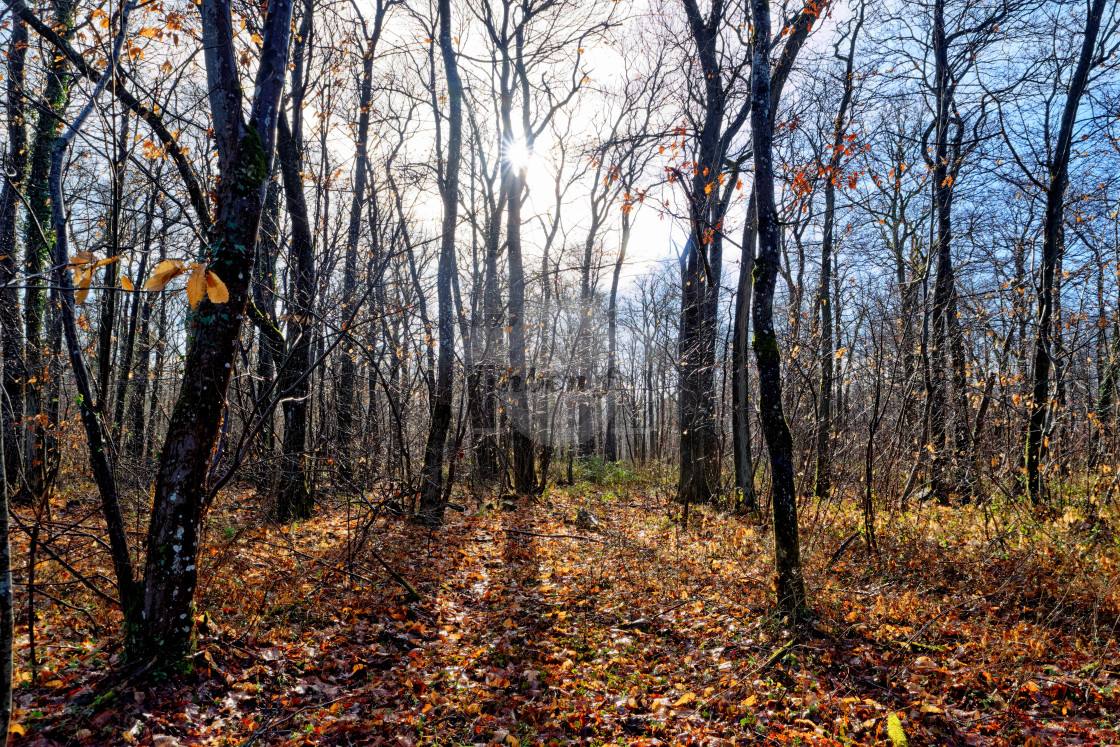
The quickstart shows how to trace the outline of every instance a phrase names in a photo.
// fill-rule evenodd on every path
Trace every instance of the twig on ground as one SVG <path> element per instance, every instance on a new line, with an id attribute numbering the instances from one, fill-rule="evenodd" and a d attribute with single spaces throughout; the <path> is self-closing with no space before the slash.
<path id="1" fill-rule="evenodd" d="M 507 533 L 552 539 L 572 539 L 602 543 L 601 539 L 579 535 L 559 534 L 544 534 L 515 529 L 503 529 Z"/>

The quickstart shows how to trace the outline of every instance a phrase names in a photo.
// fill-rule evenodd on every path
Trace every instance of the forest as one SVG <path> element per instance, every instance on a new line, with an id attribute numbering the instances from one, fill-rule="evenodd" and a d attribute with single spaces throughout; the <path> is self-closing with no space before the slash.
<path id="1" fill-rule="evenodd" d="M 0 0 L 0 81 L 0 730 L 10 744 L 175 747 L 278 745 L 1000 745 L 1120 744 L 1120 2 L 1104 0 Z"/>

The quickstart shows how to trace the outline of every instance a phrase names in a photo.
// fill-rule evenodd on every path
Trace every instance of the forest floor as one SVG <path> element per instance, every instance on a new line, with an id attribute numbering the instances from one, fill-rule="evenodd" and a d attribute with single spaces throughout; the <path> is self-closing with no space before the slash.
<path id="1" fill-rule="evenodd" d="M 1120 744 L 1120 565 L 1120 544 L 1106 521 L 1089 528 L 1072 510 L 1040 522 L 1021 507 L 915 507 L 915 512 L 881 516 L 876 557 L 857 539 L 828 567 L 837 550 L 863 521 L 857 509 L 807 504 L 802 517 L 803 553 L 816 630 L 791 634 L 774 615 L 768 529 L 710 510 L 693 510 L 688 528 L 669 518 L 668 481 L 614 473 L 514 503 L 458 497 L 465 505 L 436 533 L 393 517 L 376 521 L 361 544 L 356 511 L 343 505 L 326 508 L 312 521 L 282 528 L 268 522 L 250 493 L 227 493 L 210 515 L 198 602 L 198 647 L 189 672 L 139 683 L 121 679 L 118 617 L 47 560 L 37 570 L 59 601 L 41 600 L 35 638 L 40 665 L 32 682 L 25 618 L 17 640 L 16 745 L 157 745 L 569 745 L 890 744 L 904 735 L 910 745 Z M 55 522 L 87 520 L 97 509 L 93 494 L 56 506 Z M 423 594 L 416 602 L 389 576 L 374 552 Z M 78 559 L 76 570 L 108 574 L 101 552 Z M 579 508 L 593 512 L 601 524 L 595 530 L 574 523 Z"/>

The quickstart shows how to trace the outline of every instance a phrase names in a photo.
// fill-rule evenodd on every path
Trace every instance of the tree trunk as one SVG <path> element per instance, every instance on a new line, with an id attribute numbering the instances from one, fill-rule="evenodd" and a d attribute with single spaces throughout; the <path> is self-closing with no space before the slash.
<path id="1" fill-rule="evenodd" d="M 834 349 L 831 290 L 834 243 L 837 182 L 841 179 L 841 165 L 849 110 L 855 86 L 854 63 L 856 42 L 863 20 L 863 5 L 861 4 L 857 23 L 850 32 L 849 49 L 847 57 L 836 55 L 845 62 L 843 89 L 834 124 L 831 153 L 825 175 L 825 204 L 820 273 L 817 302 L 817 316 L 820 327 L 818 408 L 816 430 L 816 476 L 814 493 L 817 500 L 827 500 L 831 487 L 831 444 Z"/>
<path id="2" fill-rule="evenodd" d="M 27 169 L 27 135 L 24 119 L 23 91 L 25 83 L 25 62 L 28 39 L 27 24 L 16 16 L 12 22 L 7 59 L 6 100 L 8 151 L 4 163 L 4 170 L 7 175 L 0 197 L 0 350 L 3 356 L 0 413 L 0 436 L 3 440 L 4 478 L 4 501 L 22 485 L 23 465 L 21 443 L 22 423 L 24 411 L 24 385 L 26 374 L 24 367 L 23 338 L 18 290 L 14 282 L 18 271 L 16 229 L 20 199 L 19 194 Z M 8 662 L 9 676 L 0 675 L 0 684 L 10 682 L 10 655 L 5 660 L 0 651 L 0 666 Z M 10 692 L 7 700 L 0 699 L 0 706 L 8 702 L 7 711 L 10 718 Z M 11 610 L 0 609 L 0 615 L 11 615 Z M 7 522 L 6 505 L 0 520 Z M 6 542 L 6 530 L 0 543 Z"/>
<path id="3" fill-rule="evenodd" d="M 245 120 L 229 0 L 202 0 L 200 8 L 210 105 L 221 180 L 217 188 L 218 213 L 213 242 L 205 254 L 209 264 L 228 287 L 229 302 L 218 306 L 204 299 L 192 316 L 191 343 L 186 356 L 183 378 L 160 458 L 147 541 L 142 630 L 129 647 L 129 657 L 142 662 L 152 658 L 164 665 L 180 661 L 190 650 L 194 611 L 193 600 L 197 577 L 199 526 L 205 515 L 209 461 L 218 436 L 243 317 L 247 304 L 256 241 L 275 142 L 275 129 L 287 60 L 292 8 L 290 0 L 274 0 L 269 6 L 249 120 Z"/>
<path id="4" fill-rule="evenodd" d="M 139 346 L 136 355 L 137 366 L 135 374 L 136 389 L 129 403 L 127 451 L 133 459 L 142 459 L 145 455 L 148 438 L 148 419 L 146 415 L 148 405 L 149 381 L 161 373 L 162 356 L 157 353 L 156 367 L 151 368 L 151 356 L 154 346 L 151 331 L 151 321 L 154 301 L 152 294 L 143 293 L 140 317 Z M 166 259 L 166 235 L 163 227 L 158 238 L 159 248 L 158 260 L 162 262 Z M 157 385 L 152 384 L 153 404 L 156 399 Z M 166 221 L 166 209 L 161 217 L 161 222 Z"/>
<path id="5" fill-rule="evenodd" d="M 631 233 L 630 206 L 623 206 L 622 229 L 619 253 L 614 268 L 608 306 L 608 364 L 606 376 L 606 423 L 604 443 L 604 456 L 606 461 L 613 462 L 618 460 L 618 450 L 616 428 L 617 394 L 616 389 L 617 367 L 617 298 L 620 275 L 624 264 Z"/>
<path id="6" fill-rule="evenodd" d="M 13 658 L 15 627 L 8 512 L 10 498 L 22 483 L 21 424 L 23 414 L 23 344 L 18 295 L 13 283 L 17 273 L 16 244 L 16 222 L 20 200 L 19 193 L 26 171 L 27 132 L 24 123 L 23 89 L 25 84 L 25 64 L 28 35 L 26 23 L 17 17 L 12 22 L 7 55 L 6 100 L 8 151 L 4 163 L 6 178 L 0 197 L 0 351 L 3 355 L 2 382 L 3 401 L 0 405 L 0 731 L 6 743 L 12 716 Z"/>
<path id="7" fill-rule="evenodd" d="M 354 173 L 354 183 L 343 270 L 343 293 L 341 315 L 343 320 L 350 319 L 357 290 L 358 264 L 358 244 L 368 170 L 366 166 L 367 159 L 366 142 L 369 126 L 369 113 L 372 95 L 372 53 L 368 53 L 363 61 L 363 74 L 361 86 L 358 132 L 355 142 L 356 151 Z M 358 365 L 352 344 L 343 343 L 339 380 L 337 421 L 338 429 L 337 440 L 344 465 L 348 460 L 346 455 L 353 445 L 357 434 L 354 430 Z"/>
<path id="8" fill-rule="evenodd" d="M 738 511 L 754 514 L 758 513 L 758 499 L 755 491 L 750 422 L 751 417 L 749 367 L 750 325 L 755 257 L 757 212 L 753 199 L 748 206 L 748 213 L 744 228 L 741 264 L 736 297 L 731 357 L 732 375 L 732 433 L 736 488 L 738 492 L 736 507 Z"/>
<path id="9" fill-rule="evenodd" d="M 753 316 L 754 330 L 754 347 L 759 383 L 759 403 L 764 434 L 770 454 L 778 598 L 779 608 L 795 620 L 803 615 L 807 605 L 800 557 L 797 502 L 794 479 L 792 438 L 782 408 L 781 358 L 773 321 L 773 296 L 779 271 L 778 218 L 774 202 L 772 150 L 773 124 L 771 111 L 769 50 L 771 41 L 769 0 L 750 0 L 754 31 L 751 48 L 752 60 L 752 102 L 751 117 L 758 233 L 758 258 L 756 262 Z"/>
<path id="10" fill-rule="evenodd" d="M 8 515 L 10 491 L 8 487 L 16 482 L 7 478 L 5 462 L 7 433 L 0 429 L 0 732 L 3 736 L 3 744 L 7 745 L 12 716 L 13 673 L 15 628 L 14 607 L 14 591 L 12 573 L 9 519 Z M 14 28 L 12 37 L 18 43 L 21 34 Z M 10 60 L 15 51 L 9 50 L 9 75 L 12 68 Z M 22 35 L 26 41 L 26 25 Z M 19 56 L 22 66 L 22 52 Z"/>
<path id="11" fill-rule="evenodd" d="M 114 73 L 125 40 L 128 17 L 133 5 L 131 0 L 123 5 L 118 19 L 119 28 L 107 68 L 91 94 L 89 101 L 63 134 L 55 139 L 50 159 L 47 185 L 53 242 L 51 261 L 53 282 L 52 299 L 57 309 L 57 320 L 65 335 L 68 358 L 78 396 L 78 406 L 86 437 L 91 469 L 99 493 L 118 590 L 118 597 L 124 620 L 126 640 L 131 639 L 140 624 L 140 589 L 136 582 L 125 521 L 121 507 L 105 428 L 95 403 L 90 373 L 78 333 L 74 287 L 69 270 L 67 215 L 63 192 L 64 164 L 69 147 L 93 109 L 99 96 Z M 62 378 L 59 370 L 56 381 Z"/>
<path id="12" fill-rule="evenodd" d="M 475 468 L 479 479 L 488 482 L 499 480 L 502 470 L 499 459 L 498 426 L 498 397 L 499 365 L 503 344 L 503 322 L 498 277 L 498 265 L 500 250 L 501 216 L 507 202 L 507 191 L 503 186 L 498 200 L 492 210 L 485 239 L 484 259 L 483 322 L 485 337 L 483 351 L 475 370 L 472 385 L 472 427 Z"/>
<path id="13" fill-rule="evenodd" d="M 455 352 L 455 316 L 452 284 L 453 276 L 457 273 L 455 240 L 458 215 L 458 192 L 462 142 L 462 89 L 451 32 L 450 0 L 439 0 L 439 41 L 447 83 L 449 107 L 447 157 L 440 187 L 444 211 L 437 281 L 439 353 L 435 390 L 431 399 L 431 418 L 423 468 L 420 511 L 423 519 L 430 524 L 441 524 L 444 510 L 443 471 L 444 452 L 452 415 L 453 386 L 452 369 Z"/>
<path id="14" fill-rule="evenodd" d="M 1065 191 L 1068 183 L 1068 169 L 1078 108 L 1094 62 L 1094 53 L 1106 0 L 1093 0 L 1086 21 L 1086 26 L 1078 61 L 1067 92 L 1057 141 L 1053 154 L 1046 197 L 1041 270 L 1037 290 L 1038 318 L 1031 380 L 1033 384 L 1027 433 L 1025 461 L 1027 492 L 1033 504 L 1038 505 L 1044 501 L 1044 492 L 1039 461 L 1045 438 L 1044 429 L 1047 411 L 1050 407 L 1050 375 L 1052 360 L 1051 341 L 1053 323 L 1055 274 L 1063 249 L 1062 242 Z"/>
<path id="15" fill-rule="evenodd" d="M 531 493 L 536 489 L 535 456 L 532 429 L 528 404 L 525 332 L 525 277 L 522 260 L 521 235 L 521 210 L 524 193 L 524 174 L 516 174 L 511 179 L 508 198 L 507 227 L 507 239 L 509 274 L 509 298 L 508 315 L 510 372 L 509 377 L 509 409 L 511 429 L 513 480 L 514 488 L 520 493 Z"/>
<path id="16" fill-rule="evenodd" d="M 288 349 L 279 378 L 279 390 L 283 397 L 284 433 L 280 466 L 280 480 L 275 514 L 280 522 L 310 518 L 313 507 L 313 493 L 306 464 L 311 379 L 308 373 L 311 366 L 313 300 L 315 289 L 313 238 L 303 186 L 303 154 L 302 113 L 305 66 L 309 64 L 310 35 L 312 31 L 312 16 L 309 4 L 305 9 L 299 37 L 293 56 L 291 125 L 282 111 L 278 121 L 277 153 L 283 180 L 286 206 L 291 224 L 290 263 L 288 275 Z"/>
<path id="17" fill-rule="evenodd" d="M 953 191 L 949 147 L 949 133 L 952 99 L 944 14 L 944 0 L 935 0 L 932 43 L 935 60 L 935 89 L 937 100 L 932 190 L 934 216 L 931 246 L 937 257 L 937 267 L 930 323 L 933 337 L 930 352 L 930 368 L 928 380 L 930 443 L 932 449 L 931 472 L 931 493 L 941 505 L 949 504 L 951 485 L 947 475 L 951 459 L 946 451 L 948 411 L 947 383 L 945 369 L 948 350 L 949 323 L 948 318 L 952 297 L 956 291 L 951 247 Z"/>
<path id="18" fill-rule="evenodd" d="M 110 388 L 112 378 L 117 311 L 117 287 L 121 264 L 117 262 L 106 266 L 102 273 L 102 289 L 100 295 L 100 320 L 98 332 L 97 363 L 97 405 L 103 416 L 111 413 Z M 110 201 L 105 240 L 107 257 L 118 256 L 121 250 L 122 236 L 122 219 L 125 167 L 128 157 L 129 113 L 126 108 L 121 116 L 120 129 L 111 168 Z M 109 424 L 111 430 L 117 428 L 114 421 Z M 111 445 L 115 446 L 115 438 L 111 438 Z"/>
<path id="19" fill-rule="evenodd" d="M 685 506 L 711 502 L 719 488 L 720 457 L 715 418 L 715 344 L 718 325 L 716 316 L 721 265 L 723 203 L 719 199 L 721 192 L 716 175 L 722 174 L 730 133 L 724 132 L 727 101 L 717 48 L 724 10 L 714 4 L 707 20 L 702 17 L 695 0 L 686 0 L 685 7 L 696 55 L 704 75 L 703 121 L 697 137 L 694 172 L 689 182 L 689 235 L 681 260 L 681 313 L 678 338 L 680 463 L 677 500 Z"/>
<path id="20" fill-rule="evenodd" d="M 594 208 L 591 216 L 592 228 L 585 240 L 581 272 L 580 301 L 580 312 L 576 344 L 577 368 L 576 386 L 577 392 L 577 453 L 580 458 L 588 458 L 596 452 L 596 441 L 593 420 L 593 396 L 591 391 L 592 351 L 592 329 L 591 320 L 593 291 L 591 277 L 591 269 L 597 220 Z"/>
<path id="21" fill-rule="evenodd" d="M 120 454 L 121 437 L 126 409 L 126 401 L 131 380 L 136 340 L 137 327 L 140 320 L 142 299 L 148 295 L 140 292 L 132 292 L 131 297 L 131 307 L 129 311 L 126 337 L 122 350 L 122 357 L 114 401 L 114 416 L 111 423 L 113 443 L 117 446 L 116 452 Z M 137 283 L 146 276 L 151 245 L 151 233 L 156 203 L 159 194 L 157 189 L 153 188 L 147 203 L 143 236 L 143 245 L 137 275 Z M 146 324 L 142 334 L 147 335 Z M 144 372 L 146 376 L 146 360 Z M 146 346 L 143 353 L 147 354 Z"/>
<path id="22" fill-rule="evenodd" d="M 371 116 L 373 64 L 375 51 L 380 35 L 385 12 L 385 5 L 379 1 L 376 5 L 373 34 L 367 38 L 367 47 L 364 51 L 358 105 L 358 124 L 355 140 L 355 158 L 353 174 L 353 193 L 351 202 L 343 267 L 343 289 L 341 316 L 346 324 L 353 317 L 358 284 L 358 246 L 369 172 L 367 143 Z M 337 441 L 343 470 L 351 466 L 351 452 L 358 438 L 356 413 L 360 412 L 356 399 L 358 383 L 358 368 L 357 357 L 352 341 L 342 344 L 340 373 L 338 386 Z"/>
<path id="23" fill-rule="evenodd" d="M 257 378 L 265 388 L 272 385 L 284 363 L 285 339 L 277 321 L 275 312 L 277 293 L 276 266 L 280 248 L 280 228 L 279 212 L 281 187 L 279 181 L 274 178 L 268 182 L 253 270 L 252 293 L 250 304 L 251 315 L 258 329 L 259 339 L 257 366 Z M 262 429 L 264 436 L 257 445 L 267 454 L 271 454 L 275 447 L 274 413 L 263 396 L 258 404 L 257 416 L 265 419 Z M 273 387 L 273 396 L 278 391 Z"/>
<path id="24" fill-rule="evenodd" d="M 46 297 L 44 275 L 48 268 L 50 249 L 48 245 L 51 221 L 48 191 L 48 181 L 51 156 L 68 100 L 70 79 L 68 59 L 61 55 L 54 55 L 47 75 L 44 96 L 45 107 L 39 111 L 31 147 L 31 157 L 26 196 L 32 217 L 25 224 L 25 274 L 27 278 L 23 304 L 25 331 L 25 368 L 26 372 L 24 414 L 29 423 L 25 436 L 24 469 L 24 493 L 20 500 L 40 499 L 46 487 L 48 457 L 45 448 L 46 430 L 54 426 L 50 423 L 43 424 L 37 417 L 44 412 L 42 387 L 47 380 L 43 333 Z M 54 25 L 68 41 L 73 35 L 75 0 L 53 0 Z M 46 238 L 40 234 L 39 227 L 49 233 Z"/>

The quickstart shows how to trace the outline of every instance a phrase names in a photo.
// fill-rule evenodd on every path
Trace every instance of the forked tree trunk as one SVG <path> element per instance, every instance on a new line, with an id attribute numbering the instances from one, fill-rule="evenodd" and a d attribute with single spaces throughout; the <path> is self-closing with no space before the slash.
<path id="1" fill-rule="evenodd" d="M 290 0 L 270 2 L 249 118 L 246 122 L 229 0 L 201 0 L 200 9 L 210 105 L 220 175 L 213 243 L 204 258 L 228 287 L 229 302 L 220 306 L 203 299 L 192 319 L 192 339 L 185 361 L 183 379 L 160 458 L 147 541 L 142 624 L 127 649 L 130 657 L 141 662 L 152 658 L 164 665 L 179 661 L 190 651 L 197 577 L 199 526 L 206 512 L 207 477 L 211 455 L 216 443 L 246 305 L 265 189 L 274 150 L 277 115 L 287 61 L 292 6 Z"/>
<path id="2" fill-rule="evenodd" d="M 441 523 L 444 510 L 443 470 L 444 452 L 452 415 L 453 388 L 452 369 L 455 352 L 455 316 L 452 282 L 457 271 L 455 251 L 456 226 L 458 217 L 458 191 L 462 141 L 462 89 L 451 32 L 450 0 L 439 0 L 439 41 L 448 88 L 448 145 L 443 177 L 440 187 L 444 211 L 437 279 L 439 354 L 435 388 L 432 398 L 430 425 L 423 468 L 420 511 L 423 520 L 431 524 Z"/>
<path id="3" fill-rule="evenodd" d="M 680 454 L 677 501 L 686 506 L 711 502 L 719 488 L 720 457 L 715 418 L 715 343 L 718 324 L 715 314 L 718 302 L 721 261 L 723 205 L 720 200 L 721 189 L 716 176 L 723 173 L 724 160 L 730 140 L 741 123 L 725 123 L 727 100 L 718 48 L 725 10 L 721 4 L 713 4 L 708 17 L 703 17 L 695 0 L 685 0 L 684 6 L 691 38 L 704 77 L 703 118 L 697 137 L 694 172 L 689 182 L 689 236 L 681 257 L 681 311 L 678 339 L 678 354 L 680 378 L 678 399 Z"/>
<path id="4" fill-rule="evenodd" d="M 781 357 L 773 320 L 773 296 L 779 272 L 778 218 L 774 202 L 772 150 L 773 128 L 770 91 L 770 10 L 768 0 L 750 0 L 754 29 L 751 48 L 752 60 L 752 102 L 751 117 L 758 233 L 758 257 L 756 261 L 753 319 L 754 327 L 754 346 L 759 383 L 759 401 L 762 425 L 770 456 L 778 604 L 780 609 L 794 619 L 803 615 L 807 606 L 800 556 L 797 502 L 795 489 L 792 438 L 782 407 Z"/>

